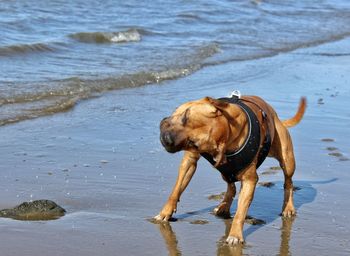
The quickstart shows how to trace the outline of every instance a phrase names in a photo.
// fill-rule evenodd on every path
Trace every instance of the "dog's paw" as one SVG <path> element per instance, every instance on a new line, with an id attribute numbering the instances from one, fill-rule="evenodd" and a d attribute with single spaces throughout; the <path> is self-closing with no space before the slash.
<path id="1" fill-rule="evenodd" d="M 286 218 L 290 218 L 296 215 L 296 212 L 294 207 L 286 207 L 281 214 L 282 217 Z"/>
<path id="2" fill-rule="evenodd" d="M 167 215 L 159 214 L 155 216 L 154 219 L 154 220 L 164 222 L 162 221 L 167 222 L 168 222 L 171 217 L 171 215 Z"/>
<path id="3" fill-rule="evenodd" d="M 225 218 L 229 218 L 231 217 L 230 214 L 230 209 L 228 208 L 226 203 L 222 203 L 219 205 L 215 208 L 214 208 L 213 212 L 216 216 Z"/>
<path id="4" fill-rule="evenodd" d="M 234 236 L 228 236 L 226 240 L 226 243 L 229 245 L 235 245 L 242 244 L 244 243 L 244 239 L 242 238 L 238 238 Z"/>
<path id="5" fill-rule="evenodd" d="M 296 211 L 294 210 L 286 210 L 282 212 L 281 215 L 283 218 L 291 218 L 295 216 L 296 215 Z"/>
<path id="6" fill-rule="evenodd" d="M 174 204 L 171 202 L 167 202 L 164 206 L 162 210 L 161 210 L 159 214 L 154 217 L 154 220 L 159 221 L 169 221 L 169 220 L 176 211 L 176 204 Z"/>

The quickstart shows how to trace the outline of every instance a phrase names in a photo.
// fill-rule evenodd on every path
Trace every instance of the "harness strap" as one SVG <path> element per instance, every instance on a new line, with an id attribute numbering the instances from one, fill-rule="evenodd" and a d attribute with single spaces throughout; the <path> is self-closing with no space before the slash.
<path id="1" fill-rule="evenodd" d="M 267 128 L 265 139 L 263 144 L 260 148 L 260 124 L 258 119 L 255 114 L 247 105 L 242 102 L 243 100 L 234 95 L 230 98 L 222 98 L 218 99 L 232 104 L 236 104 L 241 107 L 243 111 L 246 115 L 248 120 L 248 128 L 249 130 L 247 138 L 242 147 L 234 152 L 226 153 L 227 162 L 221 165 L 217 168 L 229 183 L 237 182 L 236 176 L 242 171 L 253 161 L 259 150 L 257 165 L 257 169 L 262 163 L 268 154 L 271 144 L 271 138 Z M 212 155 L 208 153 L 200 154 L 214 166 L 216 163 Z M 266 116 L 265 112 L 262 112 L 264 117 Z"/>
<path id="2" fill-rule="evenodd" d="M 257 166 L 256 168 L 260 167 L 260 166 L 266 158 L 267 157 L 272 144 L 271 137 L 268 127 L 268 123 L 266 122 L 265 123 L 267 127 L 266 130 L 265 137 L 264 141 L 260 149 L 258 156 Z M 239 97 L 239 99 L 249 103 L 253 104 L 259 108 L 262 114 L 263 120 L 264 121 L 262 122 L 267 121 L 267 116 L 265 112 L 256 102 L 245 99 L 240 99 Z"/>

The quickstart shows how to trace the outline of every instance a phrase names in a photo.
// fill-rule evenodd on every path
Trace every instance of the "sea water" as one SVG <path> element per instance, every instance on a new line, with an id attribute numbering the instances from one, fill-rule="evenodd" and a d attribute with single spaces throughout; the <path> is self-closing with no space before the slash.
<path id="1" fill-rule="evenodd" d="M 350 2 L 345 0 L 313 0 L 303 1 L 257 0 L 157 1 L 107 1 L 77 0 L 72 1 L 52 0 L 48 1 L 38 0 L 0 1 L 0 125 L 57 113 L 68 110 L 82 100 L 123 88 L 136 87 L 162 82 L 188 76 L 207 66 L 265 58 L 302 48 L 342 39 L 350 35 Z"/>

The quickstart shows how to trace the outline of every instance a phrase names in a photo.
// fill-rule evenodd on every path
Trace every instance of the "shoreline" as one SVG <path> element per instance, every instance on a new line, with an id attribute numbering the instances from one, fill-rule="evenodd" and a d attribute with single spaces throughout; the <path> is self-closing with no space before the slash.
<path id="1" fill-rule="evenodd" d="M 260 174 L 277 164 L 274 160 L 267 160 L 259 170 L 260 182 L 274 182 L 275 186 L 269 188 L 258 186 L 249 214 L 266 222 L 263 226 L 245 225 L 244 232 L 247 243 L 240 253 L 251 255 L 266 254 L 340 255 L 350 253 L 348 248 L 350 228 L 347 218 L 350 205 L 346 197 L 350 176 L 346 173 L 350 162 L 348 128 L 350 124 L 349 102 L 350 90 L 348 74 L 350 70 L 349 38 L 337 42 L 299 50 L 269 58 L 207 67 L 181 79 L 134 89 L 119 90 L 91 100 L 81 102 L 71 111 L 64 113 L 0 127 L 2 135 L 1 152 L 2 156 L 0 181 L 3 192 L 0 197 L 0 208 L 8 208 L 24 201 L 46 198 L 53 200 L 67 209 L 67 215 L 59 220 L 44 222 L 28 222 L 0 219 L 0 225 L 4 231 L 0 236 L 3 255 L 23 254 L 30 255 L 46 255 L 48 250 L 53 255 L 112 255 L 116 253 L 132 255 L 162 255 L 177 252 L 187 255 L 229 255 L 233 251 L 222 243 L 230 222 L 217 218 L 210 213 L 217 203 L 208 200 L 208 196 L 225 191 L 225 185 L 220 176 L 204 160 L 200 161 L 197 173 L 182 198 L 176 217 L 178 221 L 165 226 L 151 224 L 146 220 L 158 213 L 169 194 L 175 181 L 181 154 L 172 155 L 165 152 L 158 141 L 158 129 L 159 121 L 181 103 L 209 95 L 215 97 L 225 96 L 234 89 L 240 89 L 243 94 L 253 94 L 261 96 L 271 104 L 283 120 L 294 115 L 300 96 L 308 96 L 308 106 L 304 119 L 297 127 L 291 129 L 297 164 L 294 182 L 301 189 L 295 192 L 295 202 L 298 214 L 293 222 L 287 223 L 278 216 L 282 203 L 283 173 L 264 175 Z M 190 223 L 198 220 L 206 224 L 198 225 Z M 230 211 L 235 209 L 236 201 Z"/>

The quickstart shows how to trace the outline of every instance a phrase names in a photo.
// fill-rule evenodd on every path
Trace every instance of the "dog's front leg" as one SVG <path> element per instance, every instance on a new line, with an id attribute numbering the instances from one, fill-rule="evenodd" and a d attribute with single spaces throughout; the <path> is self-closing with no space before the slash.
<path id="1" fill-rule="evenodd" d="M 227 183 L 227 190 L 225 194 L 224 198 L 222 201 L 213 211 L 215 215 L 220 216 L 225 218 L 229 218 L 230 216 L 230 209 L 231 205 L 236 193 L 236 187 L 234 183 Z"/>
<path id="2" fill-rule="evenodd" d="M 173 189 L 166 203 L 163 208 L 157 216 L 155 216 L 155 219 L 161 221 L 168 221 L 174 212 L 176 212 L 177 204 L 183 191 L 185 190 L 191 179 L 195 171 L 197 166 L 197 162 L 200 157 L 198 153 L 188 152 L 190 151 L 185 151 L 184 156 L 180 165 L 177 180 Z"/>
<path id="3" fill-rule="evenodd" d="M 227 243 L 232 245 L 244 242 L 243 233 L 243 227 L 244 223 L 248 210 L 253 198 L 255 189 L 258 179 L 255 168 L 251 166 L 242 177 L 240 194 L 239 195 L 237 210 L 232 222 L 230 232 L 228 237 L 226 241 Z"/>

